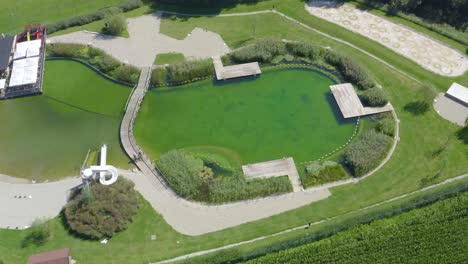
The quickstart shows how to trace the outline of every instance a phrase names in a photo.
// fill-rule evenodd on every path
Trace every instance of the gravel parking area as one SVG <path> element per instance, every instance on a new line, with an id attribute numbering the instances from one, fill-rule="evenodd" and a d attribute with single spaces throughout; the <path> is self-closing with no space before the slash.
<path id="1" fill-rule="evenodd" d="M 155 58 L 157 54 L 173 52 L 183 53 L 186 58 L 210 58 L 213 56 L 219 56 L 229 52 L 229 48 L 218 34 L 204 30 L 196 27 L 185 39 L 179 40 L 172 38 L 160 33 L 161 16 L 158 14 L 151 14 L 129 19 L 127 20 L 128 26 L 129 38 L 108 36 L 94 32 L 80 31 L 49 38 L 52 43 L 75 43 L 85 45 L 90 45 L 103 50 L 123 62 L 131 64 L 140 67 L 145 67 L 152 66 Z"/>
<path id="2" fill-rule="evenodd" d="M 403 26 L 384 19 L 380 17 L 358 9 L 351 5 L 339 3 L 333 1 L 314 0 L 307 3 L 306 10 L 311 14 L 326 20 L 371 39 L 404 56 L 414 61 L 426 69 L 444 76 L 458 76 L 464 74 L 468 69 L 468 59 L 461 53 L 429 37 Z"/>

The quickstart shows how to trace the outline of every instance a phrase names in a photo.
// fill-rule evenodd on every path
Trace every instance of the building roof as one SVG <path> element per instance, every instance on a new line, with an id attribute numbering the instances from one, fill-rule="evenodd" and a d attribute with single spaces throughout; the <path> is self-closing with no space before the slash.
<path id="1" fill-rule="evenodd" d="M 468 88 L 465 87 L 459 84 L 454 82 L 451 86 L 446 93 L 451 96 L 467 104 L 468 104 Z"/>
<path id="2" fill-rule="evenodd" d="M 27 264 L 69 264 L 70 249 L 68 248 L 62 248 L 64 249 L 60 249 L 52 251 L 35 254 L 29 257 Z"/>
<path id="3" fill-rule="evenodd" d="M 7 36 L 3 38 L 0 37 L 0 72 L 4 71 L 8 68 L 9 58 L 12 50 L 14 39 L 15 38 L 11 36 Z"/>
<path id="4" fill-rule="evenodd" d="M 361 102 L 353 87 L 351 83 L 344 83 L 330 86 L 333 95 L 342 113 L 344 118 L 349 118 L 368 115 L 384 112 L 391 111 L 394 109 L 390 103 L 386 105 L 381 107 L 364 107 Z"/>

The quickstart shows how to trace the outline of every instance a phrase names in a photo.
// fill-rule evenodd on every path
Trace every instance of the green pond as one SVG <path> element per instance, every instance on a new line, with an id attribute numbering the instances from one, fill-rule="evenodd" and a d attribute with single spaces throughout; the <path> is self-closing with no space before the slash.
<path id="1" fill-rule="evenodd" d="M 304 68 L 292 68 L 266 71 L 260 77 L 221 82 L 205 81 L 184 86 L 153 89 L 146 96 L 135 125 L 134 132 L 138 142 L 155 160 L 162 154 L 172 149 L 186 149 L 203 152 L 213 151 L 227 153 L 231 157 L 238 157 L 238 161 L 244 164 L 292 156 L 296 162 L 315 160 L 344 144 L 353 135 L 356 119 L 344 120 L 330 92 L 329 86 L 333 84 L 332 80 L 320 73 Z"/>
<path id="2" fill-rule="evenodd" d="M 124 106 L 130 92 L 130 88 L 115 84 L 104 79 L 88 68 L 76 62 L 64 61 L 47 61 L 45 67 L 45 77 L 43 85 L 43 95 L 0 101 L 0 173 L 24 178 L 40 180 L 51 180 L 79 174 L 79 169 L 89 149 L 97 149 L 105 142 L 108 146 L 108 163 L 126 168 L 128 160 L 122 151 L 119 142 L 119 126 Z"/>

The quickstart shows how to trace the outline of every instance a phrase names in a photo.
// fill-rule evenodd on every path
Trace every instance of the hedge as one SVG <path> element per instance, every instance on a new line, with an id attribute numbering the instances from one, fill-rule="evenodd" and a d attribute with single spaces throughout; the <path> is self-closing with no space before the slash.
<path id="1" fill-rule="evenodd" d="M 178 63 L 170 65 L 168 68 L 169 77 L 169 81 L 173 83 L 179 83 L 192 81 L 198 78 L 203 78 L 214 74 L 214 70 L 213 65 L 211 59 L 206 59 L 202 60 L 192 60 Z"/>
<path id="2" fill-rule="evenodd" d="M 348 167 L 351 172 L 353 176 L 361 176 L 375 168 L 385 155 L 391 144 L 391 138 L 383 134 L 379 133 L 374 130 L 369 130 L 355 143 L 348 148 L 345 152 L 343 156 L 343 163 Z"/>
<path id="3" fill-rule="evenodd" d="M 74 17 L 62 20 L 55 23 L 49 24 L 46 25 L 47 31 L 50 34 L 60 30 L 63 30 L 70 27 L 85 25 L 98 20 L 101 20 L 109 16 L 117 14 L 122 12 L 126 12 L 137 8 L 143 6 L 143 2 L 140 0 L 130 0 L 115 6 L 102 9 L 97 11 Z"/>
<path id="4" fill-rule="evenodd" d="M 151 77 L 151 85 L 154 86 L 159 86 L 164 85 L 167 81 L 167 71 L 165 67 L 157 67 L 153 69 Z"/>
<path id="5" fill-rule="evenodd" d="M 290 42 L 286 43 L 286 47 L 290 53 L 296 56 L 300 57 L 304 57 L 309 59 L 314 60 L 318 59 L 323 53 L 323 49 L 320 47 L 315 45 L 308 42 L 301 41 L 299 42 Z"/>
<path id="6" fill-rule="evenodd" d="M 130 65 L 126 65 L 99 49 L 93 48 L 93 47 L 75 44 L 54 43 L 56 44 L 49 44 L 46 51 L 48 57 L 57 57 L 78 59 L 93 66 L 102 73 L 124 83 L 131 84 L 136 84 L 138 80 L 140 71 L 138 68 Z"/>
<path id="7" fill-rule="evenodd" d="M 358 64 L 350 58 L 337 53 L 333 51 L 327 50 L 324 56 L 325 61 L 329 64 L 337 68 L 340 73 L 342 74 L 346 81 L 356 84 L 359 89 L 364 90 L 374 87 L 375 85 L 374 81 L 369 76 L 367 71 L 365 70 Z"/>
<path id="8" fill-rule="evenodd" d="M 286 54 L 286 47 L 285 43 L 278 39 L 261 39 L 255 43 L 244 47 L 235 51 L 230 54 L 231 59 L 235 62 L 240 63 L 257 61 L 265 63 L 270 63 L 275 56 L 282 55 Z"/>
<path id="9" fill-rule="evenodd" d="M 360 94 L 359 97 L 362 103 L 366 106 L 377 107 L 386 105 L 388 103 L 388 99 L 386 95 L 383 91 L 382 89 L 375 87 L 370 89 L 369 89 Z"/>

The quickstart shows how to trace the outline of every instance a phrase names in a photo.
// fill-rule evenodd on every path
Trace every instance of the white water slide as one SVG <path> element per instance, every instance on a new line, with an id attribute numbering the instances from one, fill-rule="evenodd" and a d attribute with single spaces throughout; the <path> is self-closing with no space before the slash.
<path id="1" fill-rule="evenodd" d="M 94 166 L 89 166 L 91 167 L 85 169 L 81 171 L 82 178 L 87 179 L 91 178 L 92 177 L 97 174 L 99 175 L 99 180 L 101 184 L 106 185 L 110 185 L 116 182 L 118 178 L 118 173 L 117 169 L 113 166 L 109 165 L 106 164 L 107 152 L 107 146 L 104 144 L 101 149 L 100 161 L 100 165 Z M 111 177 L 109 178 L 107 177 L 110 173 Z"/>

